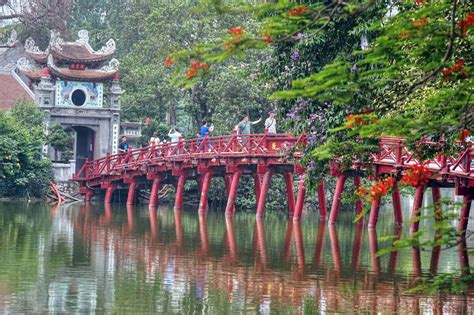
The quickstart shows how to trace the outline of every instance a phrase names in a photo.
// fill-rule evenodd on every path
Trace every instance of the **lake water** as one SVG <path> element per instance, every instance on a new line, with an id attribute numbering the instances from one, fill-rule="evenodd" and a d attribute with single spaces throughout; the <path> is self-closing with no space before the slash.
<path id="1" fill-rule="evenodd" d="M 193 207 L 177 213 L 165 206 L 150 211 L 145 205 L 128 208 L 116 204 L 106 207 L 99 202 L 87 205 L 81 203 L 57 208 L 44 204 L 0 203 L 0 312 L 5 313 L 140 313 L 212 314 L 247 313 L 277 314 L 364 313 L 472 314 L 474 310 L 474 288 L 470 288 L 466 295 L 439 294 L 432 296 L 404 294 L 406 290 L 416 283 L 411 251 L 407 250 L 380 257 L 373 255 L 377 250 L 390 245 L 390 241 L 377 241 L 378 237 L 394 234 L 392 213 L 389 205 L 382 208 L 376 235 L 368 232 L 367 227 L 352 223 L 354 213 L 342 212 L 336 227 L 319 222 L 317 216 L 310 209 L 300 224 L 294 224 L 282 213 L 267 212 L 264 220 L 256 222 L 254 213 L 237 212 L 232 220 L 225 217 L 220 209 L 210 210 L 207 216 L 199 216 Z M 460 265 L 457 249 L 453 248 L 441 253 L 438 272 L 452 272 L 458 270 Z M 431 251 L 421 251 L 421 265 L 423 274 L 429 271 Z M 404 216 L 408 216 L 410 200 L 404 200 Z"/>

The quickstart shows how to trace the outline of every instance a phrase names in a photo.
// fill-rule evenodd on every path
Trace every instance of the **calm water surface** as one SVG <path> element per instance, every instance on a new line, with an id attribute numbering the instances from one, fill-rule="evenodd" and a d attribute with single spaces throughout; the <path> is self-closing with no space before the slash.
<path id="1" fill-rule="evenodd" d="M 339 312 L 348 313 L 385 313 L 469 314 L 474 312 L 474 287 L 465 296 L 447 295 L 428 296 L 403 294 L 415 281 L 411 251 L 404 251 L 376 258 L 374 254 L 377 250 L 390 245 L 390 241 L 377 241 L 379 236 L 394 235 L 393 220 L 389 205 L 383 209 L 376 235 L 368 232 L 366 227 L 352 224 L 353 213 L 343 212 L 336 227 L 320 224 L 314 214 L 308 213 L 301 224 L 294 225 L 282 214 L 268 212 L 263 221 L 256 221 L 253 213 L 237 213 L 234 219 L 229 220 L 218 210 L 210 211 L 206 217 L 200 216 L 192 208 L 176 213 L 164 206 L 152 212 L 145 207 L 126 208 L 117 204 L 105 208 L 101 203 L 88 205 L 78 204 L 58 208 L 42 204 L 0 203 L 0 312 L 5 313 L 137 313 L 220 314 L 235 313 L 310 314 Z M 439 273 L 459 270 L 459 260 L 456 248 L 441 253 Z M 422 273 L 429 271 L 431 252 L 421 252 Z M 409 200 L 405 200 L 406 216 L 409 210 Z"/>

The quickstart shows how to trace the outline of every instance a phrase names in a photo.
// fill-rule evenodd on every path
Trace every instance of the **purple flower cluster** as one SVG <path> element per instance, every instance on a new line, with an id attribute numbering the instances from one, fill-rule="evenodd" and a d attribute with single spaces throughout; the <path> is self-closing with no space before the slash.
<path id="1" fill-rule="evenodd" d="M 300 53 L 299 49 L 296 49 L 294 53 L 290 56 L 290 60 L 293 62 L 296 62 L 300 57 Z"/>
<path id="2" fill-rule="evenodd" d="M 308 171 L 311 171 L 315 169 L 314 161 L 312 160 L 311 160 L 307 163 L 306 167 Z"/>
<path id="3" fill-rule="evenodd" d="M 307 101 L 303 100 L 302 100 L 299 105 L 299 109 L 302 110 L 306 107 L 307 103 Z"/>
<path id="4" fill-rule="evenodd" d="M 355 65 L 349 70 L 353 73 L 357 72 L 358 69 L 356 65 Z"/>
<path id="5" fill-rule="evenodd" d="M 311 123 L 317 121 L 321 123 L 322 123 L 324 119 L 323 118 L 322 116 L 316 113 L 312 113 L 310 114 L 309 115 L 308 122 Z"/>
<path id="6" fill-rule="evenodd" d="M 298 115 L 298 108 L 293 108 L 287 115 L 287 116 L 289 119 L 293 119 L 298 122 L 301 121 L 301 117 L 302 116 Z"/>

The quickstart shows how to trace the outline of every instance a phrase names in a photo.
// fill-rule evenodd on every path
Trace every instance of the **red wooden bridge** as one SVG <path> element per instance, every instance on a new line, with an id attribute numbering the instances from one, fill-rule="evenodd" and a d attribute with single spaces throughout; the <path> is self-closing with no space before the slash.
<path id="1" fill-rule="evenodd" d="M 184 186 L 187 180 L 197 180 L 200 192 L 199 212 L 207 211 L 207 201 L 211 178 L 215 176 L 223 177 L 227 185 L 228 199 L 225 212 L 228 216 L 234 213 L 238 183 L 242 175 L 251 175 L 255 181 L 257 206 L 257 217 L 263 216 L 271 179 L 274 174 L 281 174 L 285 178 L 288 200 L 289 214 L 297 221 L 301 219 L 305 195 L 305 169 L 298 163 L 303 154 L 303 148 L 311 142 L 305 134 L 297 137 L 287 134 L 271 135 L 267 133 L 250 135 L 233 135 L 210 137 L 203 139 L 181 140 L 176 143 L 170 143 L 132 150 L 114 155 L 109 154 L 97 160 L 87 161 L 73 178 L 80 183 L 80 190 L 88 202 L 93 195 L 105 190 L 105 203 L 111 203 L 113 191 L 119 187 L 126 187 L 128 191 L 127 204 L 135 204 L 137 188 L 151 181 L 150 207 L 157 206 L 158 192 L 161 185 L 172 184 L 176 186 L 175 209 L 181 209 L 183 205 Z M 417 161 L 413 153 L 406 149 L 402 139 L 386 137 L 381 140 L 378 154 L 373 154 L 373 167 L 376 175 L 381 176 L 388 174 L 396 175 L 398 180 L 407 169 L 422 162 L 431 172 L 428 187 L 431 187 L 434 201 L 440 198 L 440 187 L 455 187 L 457 195 L 464 195 L 464 204 L 461 213 L 460 228 L 466 229 L 471 202 L 474 195 L 474 145 L 452 156 L 437 155 L 435 159 L 427 161 Z M 361 184 L 361 178 L 366 172 L 355 163 L 349 171 L 342 171 L 339 163 L 335 161 L 331 167 L 331 175 L 338 176 L 329 219 L 330 223 L 336 223 L 339 211 L 342 192 L 347 178 L 353 177 L 356 188 Z M 400 196 L 397 181 L 392 190 L 395 220 L 396 224 L 401 224 L 403 219 L 400 204 Z M 321 218 L 327 218 L 325 189 L 323 181 L 318 187 L 318 196 Z M 417 187 L 412 215 L 419 215 L 425 187 Z M 370 214 L 369 227 L 375 227 L 377 222 L 379 203 L 374 201 Z M 295 202 L 293 187 L 293 176 L 298 174 L 300 179 L 297 198 Z M 419 143 L 429 147 L 443 145 L 436 142 L 424 141 Z M 362 212 L 362 202 L 356 202 L 356 213 Z M 419 229 L 416 222 L 412 229 Z"/>

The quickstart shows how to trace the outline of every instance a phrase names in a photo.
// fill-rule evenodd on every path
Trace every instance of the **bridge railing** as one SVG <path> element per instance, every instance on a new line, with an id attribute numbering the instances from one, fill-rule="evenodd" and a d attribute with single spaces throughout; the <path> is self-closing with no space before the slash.
<path id="1" fill-rule="evenodd" d="M 87 161 L 74 177 L 75 180 L 82 180 L 99 177 L 103 175 L 111 175 L 118 174 L 125 170 L 132 170 L 146 167 L 151 164 L 182 161 L 190 159 L 212 158 L 247 157 L 269 156 L 282 157 L 298 145 L 307 145 L 309 138 L 304 134 L 298 137 L 287 134 L 278 134 L 274 135 L 266 134 L 239 135 L 235 133 L 230 135 L 181 140 L 175 143 L 168 143 L 131 150 L 112 155 L 108 154 L 104 157 L 91 161 Z M 372 156 L 374 163 L 391 166 L 401 169 L 422 163 L 430 170 L 442 174 L 454 174 L 466 177 L 474 177 L 474 146 L 469 147 L 451 156 L 438 155 L 434 158 L 426 161 L 420 161 L 416 159 L 414 154 L 405 147 L 403 139 L 391 137 L 383 137 L 380 142 L 378 152 Z M 434 146 L 440 146 L 444 143 L 422 140 L 419 145 Z"/>
<path id="2" fill-rule="evenodd" d="M 423 163 L 428 169 L 444 174 L 448 174 L 453 173 L 469 177 L 474 176 L 474 146 L 472 145 L 450 156 L 446 156 L 442 154 L 438 154 L 432 159 L 421 161 L 415 158 L 415 154 L 407 149 L 404 144 L 404 139 L 388 137 L 385 137 L 381 139 L 379 146 L 379 151 L 373 155 L 374 162 L 378 164 L 392 165 L 396 168 L 406 168 L 414 165 Z M 440 147 L 444 145 L 442 141 L 436 142 L 425 139 L 419 142 L 419 145 L 431 147 Z"/>
<path id="3" fill-rule="evenodd" d="M 287 134 L 265 134 L 237 135 L 235 132 L 231 135 L 219 136 L 185 140 L 180 139 L 178 142 L 162 144 L 135 149 L 131 149 L 127 151 L 112 155 L 108 154 L 104 157 L 90 161 L 86 161 L 83 167 L 74 176 L 74 180 L 81 180 L 99 177 L 103 175 L 112 175 L 119 172 L 145 167 L 150 163 L 173 162 L 189 159 L 210 158 L 243 157 L 272 156 L 283 156 L 290 150 L 299 145 L 306 145 L 308 140 L 305 134 L 298 137 Z"/>

